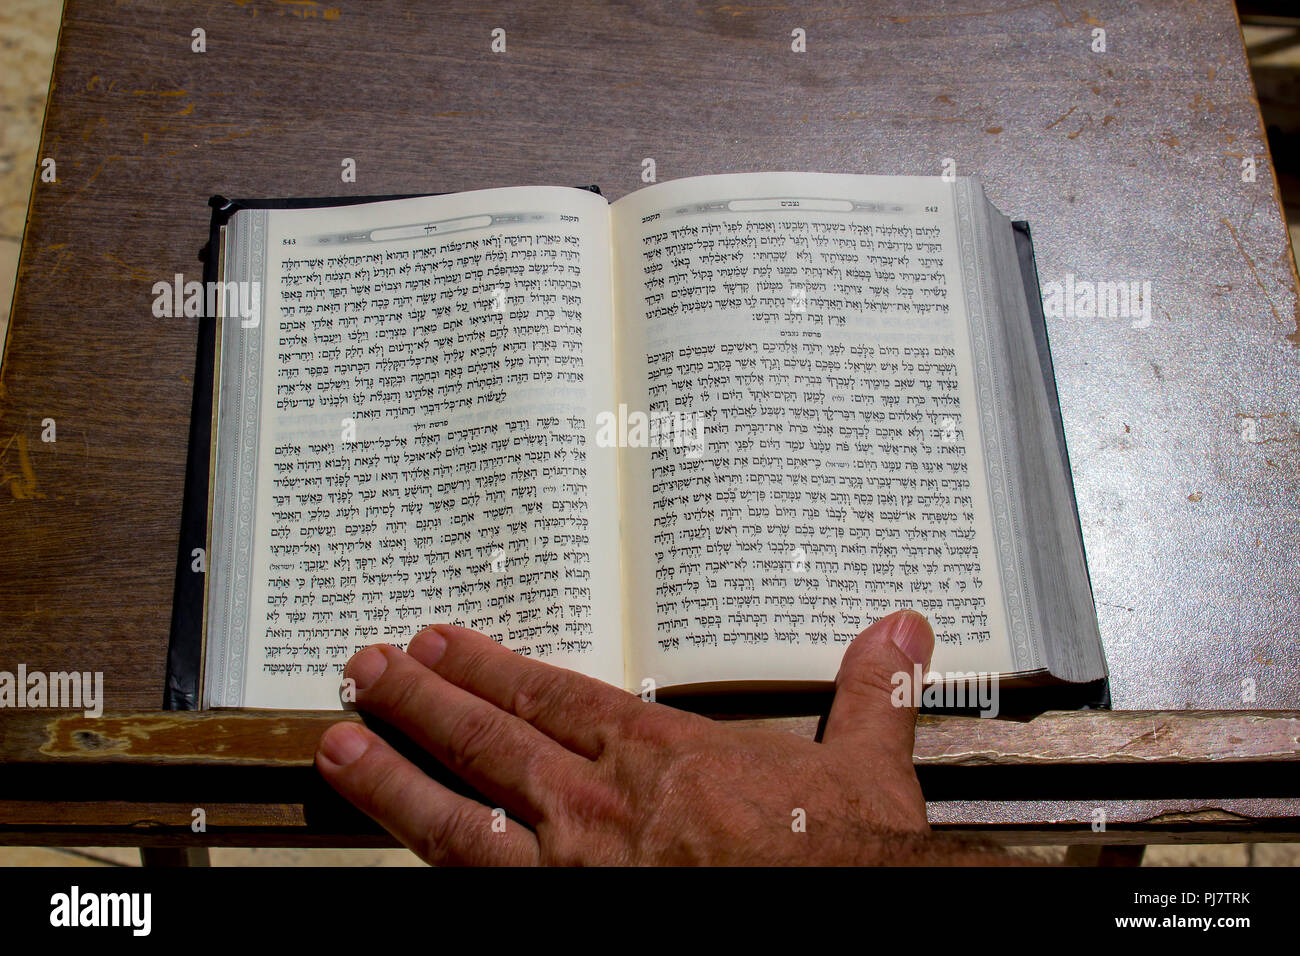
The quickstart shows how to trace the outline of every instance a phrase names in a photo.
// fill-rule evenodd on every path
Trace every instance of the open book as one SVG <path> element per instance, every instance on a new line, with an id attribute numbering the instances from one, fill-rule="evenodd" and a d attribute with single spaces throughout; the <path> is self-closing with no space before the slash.
<path id="1" fill-rule="evenodd" d="M 451 621 L 488 633 L 518 652 L 638 691 L 829 688 L 848 642 L 873 621 L 900 607 L 922 610 L 936 629 L 935 677 L 978 672 L 1021 684 L 1101 681 L 1105 673 L 1034 277 L 1023 275 L 1015 231 L 972 179 L 774 173 L 699 177 L 649 186 L 611 204 L 593 190 L 537 186 L 307 208 L 240 208 L 214 236 L 219 320 L 205 489 L 201 691 L 191 707 L 338 708 L 343 664 L 368 643 L 404 644 L 426 624 Z M 197 574 L 196 543 L 182 536 L 180 577 Z M 183 654 L 173 631 L 171 683 Z"/>

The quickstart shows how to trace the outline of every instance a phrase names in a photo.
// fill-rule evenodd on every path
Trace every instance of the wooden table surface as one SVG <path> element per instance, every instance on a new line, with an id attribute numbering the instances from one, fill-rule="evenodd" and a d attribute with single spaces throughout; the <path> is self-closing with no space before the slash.
<path id="1" fill-rule="evenodd" d="M 1003 782 L 984 792 L 929 781 L 932 817 L 956 825 L 1081 826 L 1102 797 L 1125 804 L 1130 824 L 1175 815 L 1297 830 L 1300 792 L 1293 769 L 1300 695 L 1300 520 L 1300 307 L 1286 232 L 1233 7 L 1228 0 L 1185 2 L 960 0 L 843 6 L 635 3 L 195 2 L 68 0 L 40 154 L 56 161 L 58 182 L 35 184 L 0 386 L 0 670 L 103 670 L 108 710 L 143 713 L 161 706 L 197 330 L 195 319 L 154 319 L 152 285 L 179 272 L 198 279 L 211 193 L 242 197 L 412 193 L 540 183 L 597 183 L 612 200 L 641 186 L 642 159 L 654 158 L 659 180 L 711 173 L 781 169 L 935 175 L 949 157 L 960 174 L 979 174 L 999 209 L 1033 226 L 1041 279 L 1150 280 L 1154 321 L 1137 329 L 1126 319 L 1052 320 L 1049 329 L 1093 585 L 1118 709 L 1263 712 L 1254 716 L 1159 716 L 1184 729 L 1171 760 L 1217 766 L 1239 744 L 1257 770 L 1218 790 L 1184 782 L 1089 795 L 1058 782 L 1016 799 Z M 0 715 L 0 760 L 49 773 L 50 716 Z M 1075 764 L 1165 753 L 1140 721 L 1114 724 L 1104 756 L 1072 750 Z M 0 840 L 18 842 L 54 826 L 37 781 L 21 812 L 0 810 Z M 1047 745 L 1001 721 L 994 737 L 1011 751 Z M 1067 744 L 1079 726 L 1069 715 L 1040 724 Z M 976 722 L 951 724 L 972 743 L 991 733 Z M 962 766 L 961 748 L 934 755 L 940 765 Z M 791 51 L 792 29 L 807 31 L 807 53 Z M 342 159 L 356 160 L 356 183 L 340 181 Z M 494 28 L 506 30 L 506 52 L 490 51 Z M 1256 181 L 1242 181 L 1242 158 L 1256 159 Z M 190 51 L 195 28 L 205 30 L 206 54 Z M 42 442 L 44 420 L 55 419 L 58 440 Z M 315 739 L 296 739 L 298 767 Z M 1093 52 L 1095 30 L 1105 30 L 1106 52 Z"/>

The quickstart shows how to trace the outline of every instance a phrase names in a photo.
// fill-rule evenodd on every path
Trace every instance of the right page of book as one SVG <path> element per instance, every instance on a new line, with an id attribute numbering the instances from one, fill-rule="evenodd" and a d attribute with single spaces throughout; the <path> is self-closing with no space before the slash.
<path id="1" fill-rule="evenodd" d="M 650 186 L 613 204 L 619 402 L 629 427 L 620 431 L 625 588 L 628 595 L 628 686 L 833 681 L 847 643 L 872 622 L 901 607 L 925 612 L 937 633 L 932 672 L 1024 672 L 1041 666 L 1037 652 L 1007 626 L 1023 588 L 1016 562 L 1000 559 L 1008 508 L 998 498 L 1002 468 L 986 469 L 979 409 L 978 347 L 967 319 L 981 308 L 968 295 L 976 249 L 970 228 L 959 230 L 955 185 L 938 178 L 764 173 L 700 177 Z M 639 412 L 650 426 L 638 432 Z"/>

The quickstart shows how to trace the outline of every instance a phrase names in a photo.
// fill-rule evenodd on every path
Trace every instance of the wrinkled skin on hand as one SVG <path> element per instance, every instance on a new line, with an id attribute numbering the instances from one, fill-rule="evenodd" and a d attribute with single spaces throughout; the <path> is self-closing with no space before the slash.
<path id="1" fill-rule="evenodd" d="M 836 680 L 836 692 L 821 743 L 779 731 L 736 726 L 649 702 L 592 678 L 516 655 L 482 633 L 439 624 L 417 634 L 405 653 L 391 646 L 375 645 L 353 656 L 344 674 L 355 682 L 358 707 L 398 729 L 490 801 L 480 803 L 438 784 L 369 730 L 351 722 L 333 725 L 322 738 L 316 764 L 328 782 L 426 861 L 435 864 L 708 864 L 999 863 L 1007 860 L 979 847 L 942 840 L 930 833 L 912 759 L 916 710 L 892 702 L 892 675 L 928 665 L 935 638 L 924 616 L 901 610 L 866 629 L 848 648 Z"/>

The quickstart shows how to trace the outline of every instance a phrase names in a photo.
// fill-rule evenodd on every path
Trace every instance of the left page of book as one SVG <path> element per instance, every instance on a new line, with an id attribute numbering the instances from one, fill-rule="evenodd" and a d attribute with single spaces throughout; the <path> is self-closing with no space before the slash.
<path id="1" fill-rule="evenodd" d="M 616 449 L 595 448 L 588 440 L 594 415 L 613 404 L 611 274 L 608 204 L 597 194 L 561 187 L 521 187 L 339 207 L 240 211 L 226 228 L 217 412 L 205 642 L 205 703 L 213 707 L 339 709 L 342 668 L 353 653 L 370 643 L 405 645 L 423 626 L 447 621 L 483 630 L 516 651 L 622 685 L 623 665 Z"/>

